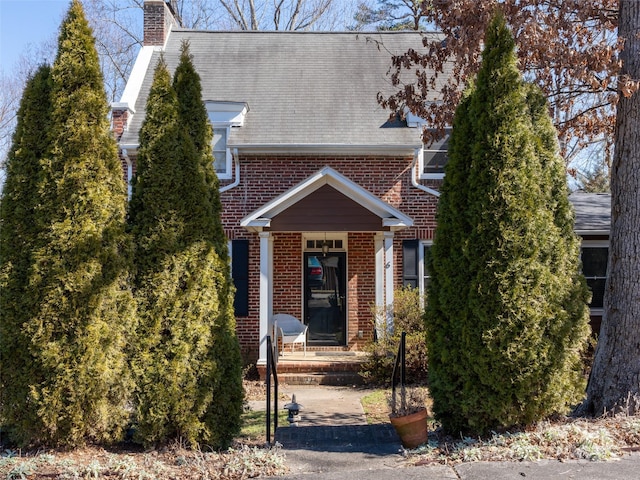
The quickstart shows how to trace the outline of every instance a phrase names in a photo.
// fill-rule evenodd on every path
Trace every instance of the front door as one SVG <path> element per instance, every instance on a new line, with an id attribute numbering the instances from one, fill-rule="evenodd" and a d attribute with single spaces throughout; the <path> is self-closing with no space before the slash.
<path id="1" fill-rule="evenodd" d="M 346 253 L 330 253 L 325 256 L 318 252 L 305 252 L 304 257 L 306 272 L 304 281 L 305 285 L 304 317 L 305 323 L 309 326 L 308 333 L 308 343 L 319 345 L 346 345 Z"/>

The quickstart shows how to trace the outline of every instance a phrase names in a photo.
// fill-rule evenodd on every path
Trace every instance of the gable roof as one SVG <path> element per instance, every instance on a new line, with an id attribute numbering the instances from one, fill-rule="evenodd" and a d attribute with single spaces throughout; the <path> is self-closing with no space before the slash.
<path id="1" fill-rule="evenodd" d="M 414 32 L 350 33 L 322 32 L 274 32 L 244 31 L 226 32 L 173 29 L 162 52 L 156 47 L 142 47 L 153 52 L 139 55 L 148 64 L 139 77 L 140 89 L 128 88 L 129 96 L 124 102 L 131 102 L 134 113 L 128 129 L 121 139 L 121 144 L 136 145 L 155 66 L 162 53 L 172 73 L 178 64 L 182 41 L 188 41 L 194 64 L 201 77 L 204 101 L 245 102 L 249 109 L 243 126 L 232 130 L 228 146 L 256 152 L 293 148 L 297 151 L 331 149 L 337 151 L 370 152 L 372 146 L 383 152 L 407 152 L 421 146 L 420 128 L 408 128 L 405 121 L 388 122 L 389 112 L 377 103 L 378 92 L 387 95 L 396 91 L 390 80 L 391 55 L 421 47 L 423 35 L 434 37 L 439 34 Z"/>
<path id="2" fill-rule="evenodd" d="M 325 167 L 292 188 L 262 206 L 247 216 L 240 222 L 241 226 L 251 230 L 259 230 L 269 227 L 273 218 L 326 185 L 330 186 L 375 215 L 380 218 L 380 231 L 385 227 L 395 230 L 413 226 L 413 220 L 409 217 L 347 178 L 330 167 Z"/>
<path id="3" fill-rule="evenodd" d="M 575 212 L 575 221 L 574 230 L 581 235 L 595 235 L 599 234 L 608 235 L 611 227 L 611 193 L 594 193 L 574 192 L 569 197 Z"/>

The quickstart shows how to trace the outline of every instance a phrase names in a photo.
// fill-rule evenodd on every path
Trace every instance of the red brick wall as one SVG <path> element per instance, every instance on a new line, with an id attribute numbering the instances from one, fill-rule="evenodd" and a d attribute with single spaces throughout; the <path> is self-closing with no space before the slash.
<path id="1" fill-rule="evenodd" d="M 348 343 L 351 349 L 359 350 L 365 342 L 373 339 L 372 307 L 375 301 L 375 248 L 374 233 L 358 232 L 349 234 L 347 259 L 348 263 Z M 359 330 L 363 333 L 363 338 L 358 337 Z"/>
<path id="2" fill-rule="evenodd" d="M 240 231 L 239 221 L 260 206 L 306 179 L 325 166 L 329 166 L 414 219 L 414 227 L 400 232 L 405 238 L 418 238 L 416 234 L 421 233 L 420 238 L 431 238 L 435 224 L 434 216 L 437 203 L 437 198 L 412 186 L 410 172 L 412 158 L 368 157 L 321 157 L 317 158 L 281 156 L 277 157 L 241 157 L 241 182 L 239 186 L 222 194 L 223 208 L 223 219 L 232 232 Z M 439 183 L 435 181 L 429 185 L 437 187 Z M 233 181 L 221 181 L 222 186 Z"/>
<path id="3" fill-rule="evenodd" d="M 111 126 L 112 134 L 117 142 L 119 141 L 126 129 L 128 117 L 128 109 L 121 108 L 123 109 L 112 109 L 111 118 Z M 123 156 L 121 151 L 119 151 L 119 155 L 121 164 L 122 165 L 123 175 L 125 182 L 129 182 L 128 173 L 128 166 L 127 162 Z M 132 169 L 135 173 L 135 162 Z"/>
<path id="4" fill-rule="evenodd" d="M 341 157 L 249 156 L 240 158 L 241 178 L 238 186 L 220 195 L 223 205 L 222 218 L 227 236 L 231 239 L 248 239 L 250 260 L 249 285 L 249 316 L 237 318 L 238 337 L 245 353 L 251 358 L 257 356 L 259 340 L 260 243 L 258 234 L 249 232 L 240 226 L 241 219 L 318 171 L 325 166 L 329 166 L 413 219 L 415 226 L 394 233 L 395 281 L 396 286 L 402 285 L 402 240 L 419 238 L 425 240 L 432 239 L 435 227 L 436 197 L 414 187 L 411 182 L 412 157 Z M 371 307 L 375 299 L 375 255 L 374 232 L 351 232 L 348 237 L 347 263 L 348 285 L 348 347 L 357 350 L 373 336 Z M 274 261 L 273 313 L 289 313 L 302 319 L 303 287 L 302 235 L 298 233 L 273 232 Z M 427 184 L 437 189 L 440 185 L 435 181 Z M 235 180 L 220 182 L 223 186 Z M 131 157 L 135 173 L 135 157 Z M 357 336 L 362 330 L 363 338 Z"/>
<path id="5" fill-rule="evenodd" d="M 302 237 L 300 233 L 275 233 L 274 237 L 273 282 L 273 313 L 286 313 L 302 319 L 302 308 L 303 282 Z"/>
<path id="6" fill-rule="evenodd" d="M 128 115 L 128 109 L 113 109 L 111 116 L 111 123 L 112 133 L 117 142 L 119 141 L 123 134 L 125 130 L 127 125 Z"/>
<path id="7" fill-rule="evenodd" d="M 325 166 L 329 166 L 413 219 L 414 227 L 396 232 L 394 241 L 395 281 L 398 287 L 402 281 L 402 239 L 432 239 L 435 226 L 436 197 L 413 187 L 411 183 L 411 157 L 347 157 L 248 156 L 240 158 L 241 180 L 239 186 L 221 194 L 225 230 L 231 239 L 249 238 L 252 269 L 250 273 L 250 309 L 248 317 L 238 318 L 238 334 L 243 347 L 247 348 L 259 342 L 259 236 L 246 231 L 239 224 L 241 219 L 266 203 L 309 177 Z M 349 233 L 347 258 L 348 284 L 348 343 L 350 348 L 356 349 L 373 336 L 373 324 L 371 320 L 371 306 L 375 300 L 375 255 L 374 234 L 367 232 Z M 285 312 L 302 317 L 302 234 L 274 232 L 274 264 L 273 313 Z M 363 339 L 358 338 L 358 331 L 363 331 Z M 430 186 L 437 188 L 438 182 L 431 182 Z"/>
<path id="8" fill-rule="evenodd" d="M 164 45 L 167 36 L 173 22 L 173 16 L 166 5 L 164 0 L 145 0 L 144 7 L 144 35 L 143 44 L 146 46 L 160 46 Z"/>

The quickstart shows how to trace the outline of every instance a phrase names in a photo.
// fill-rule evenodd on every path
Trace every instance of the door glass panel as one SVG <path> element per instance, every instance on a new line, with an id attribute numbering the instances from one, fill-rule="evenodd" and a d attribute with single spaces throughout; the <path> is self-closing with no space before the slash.
<path id="1" fill-rule="evenodd" d="M 342 253 L 323 255 L 319 253 L 305 253 L 306 274 L 305 279 L 305 322 L 309 327 L 308 342 L 326 345 L 346 345 L 346 340 L 346 297 L 345 293 L 346 273 L 345 269 L 346 259 L 346 254 Z"/>

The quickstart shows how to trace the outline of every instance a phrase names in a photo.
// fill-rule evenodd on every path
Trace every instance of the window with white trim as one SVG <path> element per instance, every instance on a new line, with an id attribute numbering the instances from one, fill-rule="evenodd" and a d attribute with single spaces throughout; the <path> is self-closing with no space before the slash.
<path id="1" fill-rule="evenodd" d="M 227 140 L 229 131 L 229 127 L 215 128 L 214 126 L 213 131 L 212 151 L 214 158 L 214 167 L 219 178 L 231 178 L 231 155 L 229 150 L 227 147 Z"/>
<path id="2" fill-rule="evenodd" d="M 448 126 L 445 130 L 445 136 L 441 139 L 427 146 L 423 146 L 423 149 L 419 164 L 420 179 L 444 179 L 444 168 L 448 160 L 448 143 L 452 128 Z M 430 124 L 427 120 L 412 113 L 407 109 L 405 109 L 405 118 L 408 127 L 421 129 Z M 433 104 L 441 104 L 441 101 L 434 101 Z"/>
<path id="3" fill-rule="evenodd" d="M 212 151 L 214 158 L 214 166 L 217 174 L 220 179 L 231 179 L 233 175 L 232 166 L 232 158 L 231 151 L 229 147 L 229 140 L 231 135 L 232 129 L 240 127 L 244 124 L 245 116 L 249 109 L 247 104 L 242 102 L 205 101 L 209 119 L 213 129 Z"/>
<path id="4" fill-rule="evenodd" d="M 420 270 L 420 291 L 426 296 L 427 291 L 431 278 L 427 263 L 431 250 L 433 244 L 432 241 L 422 241 L 420 244 L 419 254 L 420 254 L 419 268 Z"/>
<path id="5" fill-rule="evenodd" d="M 446 129 L 445 137 L 428 146 L 424 145 L 419 167 L 421 179 L 444 179 L 444 169 L 448 159 L 448 145 L 451 129 Z"/>

